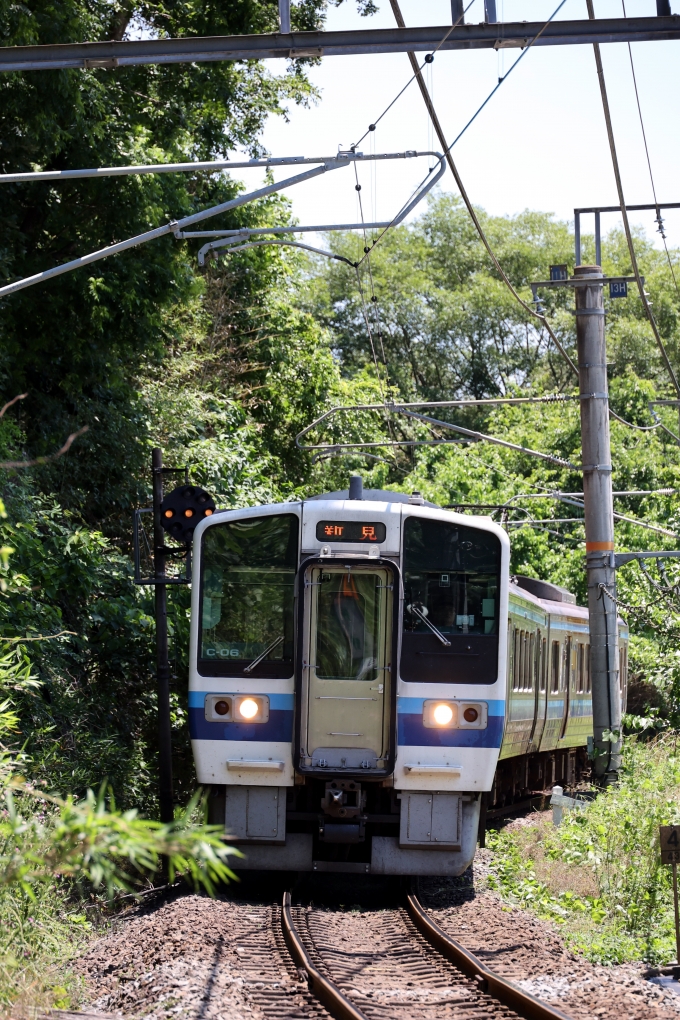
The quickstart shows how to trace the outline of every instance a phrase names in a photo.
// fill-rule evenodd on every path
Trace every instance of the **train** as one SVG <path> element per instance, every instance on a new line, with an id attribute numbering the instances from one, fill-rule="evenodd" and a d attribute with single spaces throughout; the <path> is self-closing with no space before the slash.
<path id="1" fill-rule="evenodd" d="M 528 801 L 539 792 L 577 781 L 587 767 L 592 725 L 588 613 L 568 591 L 548 581 L 511 575 L 509 535 L 489 517 L 443 509 L 419 495 L 367 489 L 356 475 L 347 490 L 317 495 L 302 501 L 217 511 L 199 523 L 194 534 L 189 687 L 189 724 L 198 782 L 209 790 L 209 817 L 243 853 L 238 869 L 299 872 L 345 872 L 402 876 L 462 874 L 472 862 L 484 816 Z M 619 686 L 625 704 L 628 630 L 619 618 Z"/>

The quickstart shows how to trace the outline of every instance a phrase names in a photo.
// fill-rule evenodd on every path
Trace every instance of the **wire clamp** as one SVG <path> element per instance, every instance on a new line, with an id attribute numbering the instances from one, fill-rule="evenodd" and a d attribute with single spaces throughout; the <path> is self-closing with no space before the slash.
<path id="1" fill-rule="evenodd" d="M 611 465 L 593 464 L 595 465 L 584 465 L 581 469 L 583 473 L 590 473 L 598 471 L 605 473 L 612 473 L 613 469 Z"/>
<path id="2" fill-rule="evenodd" d="M 581 309 L 571 310 L 571 314 L 578 316 L 605 316 L 605 310 L 602 308 L 585 308 Z"/>

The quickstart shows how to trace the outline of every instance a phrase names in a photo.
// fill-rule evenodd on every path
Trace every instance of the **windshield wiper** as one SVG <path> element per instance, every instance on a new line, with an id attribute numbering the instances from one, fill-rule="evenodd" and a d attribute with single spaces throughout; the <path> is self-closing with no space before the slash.
<path id="1" fill-rule="evenodd" d="M 413 615 L 414 615 L 430 629 L 433 634 L 437 637 L 444 646 L 449 647 L 451 646 L 451 642 L 428 620 L 426 615 L 418 608 L 413 604 L 407 605 L 407 610 Z"/>
<path id="2" fill-rule="evenodd" d="M 284 641 L 284 636 L 282 635 L 276 639 L 266 647 L 262 653 L 246 666 L 243 670 L 244 673 L 250 673 L 261 661 L 267 657 L 270 652 L 274 650 L 280 643 Z"/>

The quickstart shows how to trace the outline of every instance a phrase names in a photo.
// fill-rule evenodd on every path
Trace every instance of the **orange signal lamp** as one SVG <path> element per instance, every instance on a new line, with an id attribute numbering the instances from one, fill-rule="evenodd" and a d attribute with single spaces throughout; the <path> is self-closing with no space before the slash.
<path id="1" fill-rule="evenodd" d="M 207 509 L 203 512 L 206 517 L 212 515 L 214 511 L 211 509 Z"/>
<path id="2" fill-rule="evenodd" d="M 184 512 L 184 516 L 188 518 L 194 517 L 193 516 L 195 511 L 191 508 L 187 508 Z"/>
<path id="3" fill-rule="evenodd" d="M 174 510 L 169 509 L 164 512 L 164 516 L 167 518 L 171 518 L 174 514 Z"/>

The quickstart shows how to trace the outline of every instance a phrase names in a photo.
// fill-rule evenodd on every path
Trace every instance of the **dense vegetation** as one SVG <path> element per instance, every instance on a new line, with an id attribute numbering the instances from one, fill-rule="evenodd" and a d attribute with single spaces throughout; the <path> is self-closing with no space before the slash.
<path id="1" fill-rule="evenodd" d="M 675 734 L 665 735 L 648 744 L 630 740 L 625 745 L 621 782 L 581 809 L 566 812 L 562 824 L 556 829 L 550 817 L 538 816 L 535 823 L 488 835 L 487 844 L 494 852 L 490 885 L 510 901 L 529 908 L 560 926 L 569 945 L 595 962 L 608 963 L 641 960 L 659 964 L 675 958 L 675 930 L 671 868 L 660 864 L 658 849 L 658 826 L 680 822 L 680 762 Z"/>
<path id="2" fill-rule="evenodd" d="M 67 1003 L 72 992 L 40 973 L 46 952 L 55 955 L 89 924 L 79 898 L 87 883 L 115 888 L 169 853 L 197 868 L 186 812 L 199 821 L 186 725 L 187 591 L 173 589 L 170 601 L 174 750 L 180 815 L 176 833 L 140 827 L 130 811 L 156 817 L 156 743 L 152 597 L 131 582 L 130 514 L 149 500 L 149 449 L 162 445 L 167 463 L 188 465 L 194 479 L 214 492 L 219 506 L 237 506 L 345 487 L 350 473 L 361 470 L 369 486 L 421 491 L 441 504 L 509 504 L 503 515 L 513 538 L 513 570 L 553 578 L 585 598 L 581 510 L 569 504 L 521 496 L 581 490 L 580 472 L 483 442 L 383 447 L 335 456 L 302 452 L 293 441 L 298 431 L 331 406 L 360 403 L 576 393 L 569 368 L 495 275 L 459 201 L 439 193 L 414 223 L 386 233 L 360 271 L 364 305 L 353 269 L 272 248 L 251 250 L 199 270 L 191 243 L 167 238 L 0 301 L 0 385 L 4 402 L 27 392 L 0 420 L 0 458 L 22 460 L 49 455 L 76 429 L 89 426 L 67 455 L 35 469 L 3 472 L 4 517 L 0 518 L 0 713 L 4 791 L 20 775 L 36 790 L 56 796 L 35 810 L 24 793 L 16 825 L 0 832 L 0 869 L 9 890 L 0 905 L 5 932 L 20 932 L 3 945 L 5 1002 L 21 988 L 48 988 L 46 1001 Z M 314 98 L 300 60 L 276 77 L 258 63 L 9 74 L 0 79 L 0 172 L 223 157 L 238 148 L 256 155 L 265 118 Z M 0 280 L 17 278 L 232 196 L 240 186 L 228 175 L 188 174 L 4 187 L 0 218 Z M 674 411 L 658 409 L 666 429 L 635 430 L 655 423 L 647 402 L 672 395 L 638 299 L 632 296 L 609 307 L 608 334 L 612 407 L 627 423 L 611 423 L 616 490 L 677 488 L 680 466 Z M 1 44 L 119 38 L 131 30 L 188 35 L 272 30 L 277 22 L 275 0 L 244 0 L 217 7 L 203 0 L 31 2 L 22 5 L 0 0 Z M 632 565 L 621 572 L 620 589 L 634 628 L 632 664 L 637 684 L 630 727 L 649 731 L 680 724 L 679 621 L 675 569 L 649 580 Z M 566 399 L 556 403 L 438 410 L 439 418 L 579 463 L 578 402 Z M 480 213 L 489 237 L 514 285 L 529 299 L 528 281 L 544 277 L 549 263 L 572 261 L 570 226 L 538 211 L 499 219 Z M 616 511 L 662 530 L 650 531 L 628 520 L 616 523 L 619 548 L 675 548 L 680 521 L 674 494 L 618 498 Z M 451 439 L 452 433 L 392 413 L 339 414 L 312 438 L 314 442 Z M 641 235 L 635 242 L 672 363 L 680 361 L 679 298 L 663 256 Z M 101 829 L 94 871 L 53 855 L 56 833 L 73 856 L 68 834 L 83 821 L 69 795 Z M 287 224 L 291 209 L 276 197 L 215 220 L 214 227 Z M 552 292 L 543 299 L 557 333 L 573 356 L 575 341 L 569 294 Z M 604 243 L 604 269 L 611 274 L 631 272 L 624 240 L 614 231 Z M 113 872 L 105 872 L 107 834 L 126 824 L 133 833 Z M 310 27 L 324 18 L 325 0 L 303 0 L 293 8 L 298 27 Z M 353 260 L 363 255 L 364 239 L 336 235 L 327 243 Z M 104 819 L 103 802 L 81 799 L 106 784 L 118 807 Z M 37 858 L 27 888 L 20 886 L 24 854 Z M 47 877 L 54 871 L 62 896 L 55 897 Z M 217 856 L 203 873 L 216 874 L 224 861 Z"/>

